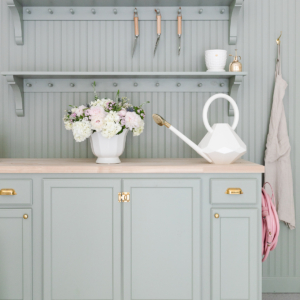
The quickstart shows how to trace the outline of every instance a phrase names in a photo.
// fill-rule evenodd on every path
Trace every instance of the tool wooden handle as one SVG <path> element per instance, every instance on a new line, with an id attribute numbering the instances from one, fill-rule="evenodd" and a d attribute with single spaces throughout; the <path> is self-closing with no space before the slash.
<path id="1" fill-rule="evenodd" d="M 178 24 L 178 35 L 181 35 L 182 33 L 182 16 L 177 16 Z"/>
<path id="2" fill-rule="evenodd" d="M 160 35 L 161 33 L 161 15 L 158 15 L 156 16 L 157 20 L 157 34 Z"/>
<path id="3" fill-rule="evenodd" d="M 134 18 L 134 24 L 135 36 L 139 36 L 139 31 L 138 22 L 138 18 L 136 15 Z"/>

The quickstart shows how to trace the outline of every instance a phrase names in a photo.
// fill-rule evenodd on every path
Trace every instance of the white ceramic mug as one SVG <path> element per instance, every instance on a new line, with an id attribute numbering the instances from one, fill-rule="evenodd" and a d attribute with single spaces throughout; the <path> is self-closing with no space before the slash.
<path id="1" fill-rule="evenodd" d="M 216 49 L 212 50 L 206 50 L 205 53 L 205 60 L 207 68 L 208 69 L 207 72 L 225 72 L 225 69 L 227 57 L 227 51 L 225 50 Z"/>

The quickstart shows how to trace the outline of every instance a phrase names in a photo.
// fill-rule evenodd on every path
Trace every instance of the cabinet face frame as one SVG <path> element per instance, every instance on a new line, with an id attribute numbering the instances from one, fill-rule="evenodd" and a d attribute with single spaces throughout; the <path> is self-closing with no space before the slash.
<path id="1" fill-rule="evenodd" d="M 190 224 L 191 231 L 186 233 L 188 236 L 190 233 L 191 249 L 190 257 L 192 258 L 191 265 L 191 282 L 187 283 L 191 286 L 190 292 L 191 296 L 188 298 L 179 298 L 182 300 L 184 299 L 197 300 L 201 299 L 201 223 L 201 179 L 123 179 L 123 190 L 130 193 L 131 198 L 130 203 L 122 203 L 123 219 L 123 290 L 123 300 L 146 299 L 145 297 L 140 297 L 134 296 L 133 279 L 133 230 L 133 226 L 134 219 L 133 212 L 133 208 L 136 202 L 140 200 L 136 196 L 135 189 L 163 189 L 176 190 L 183 189 L 182 193 L 184 194 L 184 188 L 188 191 L 190 196 L 185 200 L 189 202 L 190 207 L 184 206 L 183 209 L 190 210 L 191 215 Z M 147 299 L 158 299 L 159 295 L 167 294 L 162 287 L 161 290 L 157 290 L 157 296 L 147 297 Z M 154 237 L 155 230 L 144 228 L 144 233 Z M 161 246 L 161 251 L 166 252 L 162 244 L 152 247 L 157 250 Z M 161 229 L 166 231 L 170 230 L 170 223 Z M 135 286 L 136 294 L 144 294 L 137 289 L 137 285 Z M 178 257 L 178 264 L 181 260 L 186 261 L 184 257 Z M 151 199 L 155 200 L 155 195 L 147 194 Z M 187 289 L 183 290 L 179 291 L 183 294 L 187 292 Z M 182 206 L 178 205 L 177 212 Z M 171 298 L 165 295 L 166 300 Z M 168 220 L 168 214 L 165 219 Z M 151 271 L 153 276 L 155 272 Z M 161 235 L 159 240 L 162 241 Z M 143 246 L 145 249 L 146 242 Z M 147 255 L 151 255 L 150 251 Z M 172 211 L 172 206 L 169 210 Z M 178 225 L 175 230 L 178 230 Z M 151 209 L 153 213 L 154 208 Z"/>
<path id="2" fill-rule="evenodd" d="M 259 254 L 261 250 L 259 248 L 260 244 L 258 240 L 260 236 L 259 232 L 260 228 L 258 224 L 259 217 L 259 213 L 258 209 L 252 208 L 247 209 L 235 208 L 213 208 L 211 211 L 211 268 L 211 300 L 217 300 L 228 299 L 228 297 L 222 299 L 222 280 L 224 276 L 222 278 L 222 268 L 223 264 L 222 259 L 222 255 L 230 256 L 229 249 L 222 249 L 222 237 L 224 240 L 224 236 L 230 237 L 231 241 L 228 241 L 232 247 L 232 254 L 231 261 L 238 261 L 246 254 L 247 254 L 247 259 L 242 260 L 248 264 L 247 268 L 248 272 L 247 276 L 248 280 L 246 284 L 248 291 L 246 300 L 254 300 L 261 299 L 261 295 L 259 295 L 260 286 L 257 279 L 261 277 L 259 273 L 261 264 Z M 222 230 L 227 227 L 222 224 L 222 220 L 229 219 L 232 223 L 236 222 L 236 226 L 242 220 L 248 223 L 247 232 L 241 233 L 241 230 L 227 232 L 223 232 L 223 237 L 222 236 Z M 244 236 L 248 236 L 248 246 L 247 250 L 249 253 L 242 253 L 243 247 L 238 247 L 239 243 L 242 243 Z M 232 269 L 226 269 L 225 272 L 234 281 L 236 266 L 232 266 Z M 240 299 L 240 297 L 237 298 L 232 294 L 230 299 Z"/>
<path id="3" fill-rule="evenodd" d="M 122 290 L 121 285 L 121 249 L 122 251 L 121 242 L 121 203 L 118 202 L 118 194 L 121 190 L 121 179 L 43 179 L 44 187 L 44 241 L 43 243 L 44 247 L 43 252 L 44 256 L 43 267 L 43 272 L 44 276 L 43 281 L 43 290 L 44 296 L 43 300 L 53 300 L 52 291 L 52 242 L 51 238 L 52 234 L 51 230 L 52 226 L 51 206 L 52 192 L 52 188 L 82 188 L 86 189 L 91 188 L 112 188 L 112 230 L 113 235 L 112 240 L 113 244 L 112 251 L 113 251 L 112 256 L 112 299 L 115 300 L 121 300 L 121 294 Z"/>
<path id="4" fill-rule="evenodd" d="M 5 218 L 14 218 L 14 219 L 18 218 L 22 220 L 22 247 L 23 245 L 22 252 L 22 277 L 23 293 L 22 300 L 32 300 L 33 281 L 33 277 L 32 268 L 33 268 L 32 261 L 32 213 L 31 209 L 0 209 L 0 219 Z"/>

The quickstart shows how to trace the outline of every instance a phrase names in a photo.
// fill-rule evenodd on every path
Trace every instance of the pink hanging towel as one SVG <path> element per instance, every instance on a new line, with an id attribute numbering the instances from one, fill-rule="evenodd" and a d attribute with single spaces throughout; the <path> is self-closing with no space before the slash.
<path id="1" fill-rule="evenodd" d="M 267 183 L 266 182 L 262 188 L 262 253 L 263 257 L 262 261 L 266 260 L 268 256 L 270 251 L 274 250 L 277 244 L 280 228 L 279 223 L 279 219 L 276 211 L 274 195 L 272 187 L 268 182 L 272 191 L 272 196 L 271 198 L 264 188 Z M 274 203 L 272 202 L 274 198 Z"/>

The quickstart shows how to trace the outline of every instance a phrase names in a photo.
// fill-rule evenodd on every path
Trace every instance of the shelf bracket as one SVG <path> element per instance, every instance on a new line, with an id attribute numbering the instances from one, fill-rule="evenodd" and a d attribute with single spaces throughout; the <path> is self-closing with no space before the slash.
<path id="1" fill-rule="evenodd" d="M 23 8 L 21 4 L 16 0 L 6 0 L 8 6 L 11 12 L 11 14 L 13 19 L 14 27 L 15 41 L 17 45 L 22 45 L 24 44 L 23 37 Z"/>
<path id="2" fill-rule="evenodd" d="M 233 0 L 230 5 L 229 10 L 229 42 L 228 40 L 229 45 L 236 45 L 237 41 L 237 35 L 238 25 L 239 13 L 244 1 L 245 0 Z"/>
<path id="3" fill-rule="evenodd" d="M 237 103 L 237 97 L 240 86 L 242 84 L 243 80 L 243 76 L 238 75 L 231 77 L 229 80 L 229 96 L 232 97 Z M 232 106 L 228 102 L 228 115 L 230 116 L 234 116 L 234 111 Z"/>
<path id="4" fill-rule="evenodd" d="M 12 75 L 8 75 L 7 74 L 6 79 L 8 83 L 12 88 L 14 96 L 15 104 L 16 115 L 19 117 L 24 116 L 24 97 L 23 82 L 23 78 L 21 78 L 17 76 Z"/>

